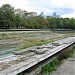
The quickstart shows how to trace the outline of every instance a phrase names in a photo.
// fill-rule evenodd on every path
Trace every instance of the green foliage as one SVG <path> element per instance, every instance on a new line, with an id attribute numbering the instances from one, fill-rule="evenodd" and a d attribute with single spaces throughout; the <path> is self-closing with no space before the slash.
<path id="1" fill-rule="evenodd" d="M 68 19 L 70 18 L 60 18 L 46 17 L 42 16 L 44 15 L 40 16 L 42 15 L 37 15 L 37 13 L 33 12 L 28 12 L 24 10 L 18 9 L 15 10 L 12 6 L 8 4 L 5 4 L 1 6 L 0 9 L 0 28 L 6 28 L 4 29 L 9 28 L 23 28 L 38 29 L 75 29 L 75 19 L 73 18 Z"/>
<path id="2" fill-rule="evenodd" d="M 70 52 L 65 55 L 65 59 L 69 58 L 73 56 L 75 51 L 75 45 Z"/>
<path id="3" fill-rule="evenodd" d="M 1 5 L 0 12 L 0 28 L 9 28 L 13 26 L 11 25 L 14 25 L 15 14 L 14 13 L 14 9 L 11 5 L 7 4 L 6 4 L 2 6 Z"/>
<path id="4" fill-rule="evenodd" d="M 74 54 L 75 50 L 75 46 L 73 46 L 72 50 L 65 55 L 61 57 L 57 57 L 55 58 L 48 64 L 43 67 L 42 68 L 42 74 L 45 75 L 49 75 L 54 71 L 56 70 L 58 66 L 62 64 L 64 62 L 62 61 L 64 58 L 62 57 L 66 57 L 65 58 L 66 59 L 72 57 Z"/>
<path id="5" fill-rule="evenodd" d="M 48 74 L 52 73 L 55 69 L 56 70 L 59 65 L 58 66 L 59 60 L 56 58 L 54 58 L 49 64 L 45 65 L 42 69 L 42 71 Z"/>
<path id="6" fill-rule="evenodd" d="M 8 37 L 8 34 L 2 33 L 0 34 L 0 38 L 2 38 L 3 39 Z"/>

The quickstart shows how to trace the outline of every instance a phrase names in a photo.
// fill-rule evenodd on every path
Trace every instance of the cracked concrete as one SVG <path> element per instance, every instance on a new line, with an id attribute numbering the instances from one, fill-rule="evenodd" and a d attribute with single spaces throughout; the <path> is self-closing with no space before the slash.
<path id="1" fill-rule="evenodd" d="M 51 74 L 52 75 L 75 75 L 75 54 L 74 52 L 74 56 L 65 61 L 62 65 L 60 65 L 58 69 Z"/>

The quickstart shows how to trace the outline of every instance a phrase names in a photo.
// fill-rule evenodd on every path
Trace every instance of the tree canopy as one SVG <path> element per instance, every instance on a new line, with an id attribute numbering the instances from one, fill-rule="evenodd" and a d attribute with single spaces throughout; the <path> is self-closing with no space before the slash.
<path id="1" fill-rule="evenodd" d="M 14 7 L 12 7 L 12 6 L 8 4 L 5 4 L 1 6 L 0 9 L 0 29 L 15 28 L 29 28 L 34 29 L 32 28 L 39 29 L 75 29 L 75 19 L 73 18 L 56 18 L 48 16 L 49 17 L 44 17 L 42 12 L 40 15 L 39 14 L 38 16 L 36 12 L 28 12 L 25 10 L 18 9 L 14 9 Z"/>

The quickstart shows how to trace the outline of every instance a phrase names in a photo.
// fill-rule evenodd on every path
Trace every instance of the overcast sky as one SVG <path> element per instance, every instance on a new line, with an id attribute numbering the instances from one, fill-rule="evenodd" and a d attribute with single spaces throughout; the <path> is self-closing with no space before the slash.
<path id="1" fill-rule="evenodd" d="M 56 15 L 61 15 L 63 17 L 75 17 L 75 0 L 0 0 L 0 6 L 2 6 L 2 4 L 11 4 L 13 7 L 18 8 L 31 12 L 33 11 L 34 12 L 41 13 L 39 12 L 44 12 L 45 15 L 52 15 L 53 12 L 56 12 L 58 14 Z"/>

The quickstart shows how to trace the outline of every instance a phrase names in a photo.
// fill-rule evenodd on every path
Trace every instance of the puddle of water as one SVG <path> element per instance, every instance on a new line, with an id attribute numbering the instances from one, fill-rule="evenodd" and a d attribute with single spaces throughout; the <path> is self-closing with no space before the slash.
<path id="1" fill-rule="evenodd" d="M 12 53 L 8 53 L 10 54 L 5 54 L 0 56 L 0 58 L 1 58 L 12 55 Z"/>
<path id="2" fill-rule="evenodd" d="M 2 49 L 0 50 L 0 54 L 3 54 L 9 51 L 13 51 L 18 49 L 16 47 L 14 48 Z"/>
<path id="3" fill-rule="evenodd" d="M 12 51 L 18 50 L 18 48 L 16 47 L 15 48 L 3 49 L 0 50 L 0 53 L 1 55 L 0 55 L 0 58 L 3 58 L 3 57 L 10 56 L 12 54 Z M 6 52 L 9 52 L 9 53 L 6 53 Z M 10 52 L 9 51 L 10 51 Z"/>

